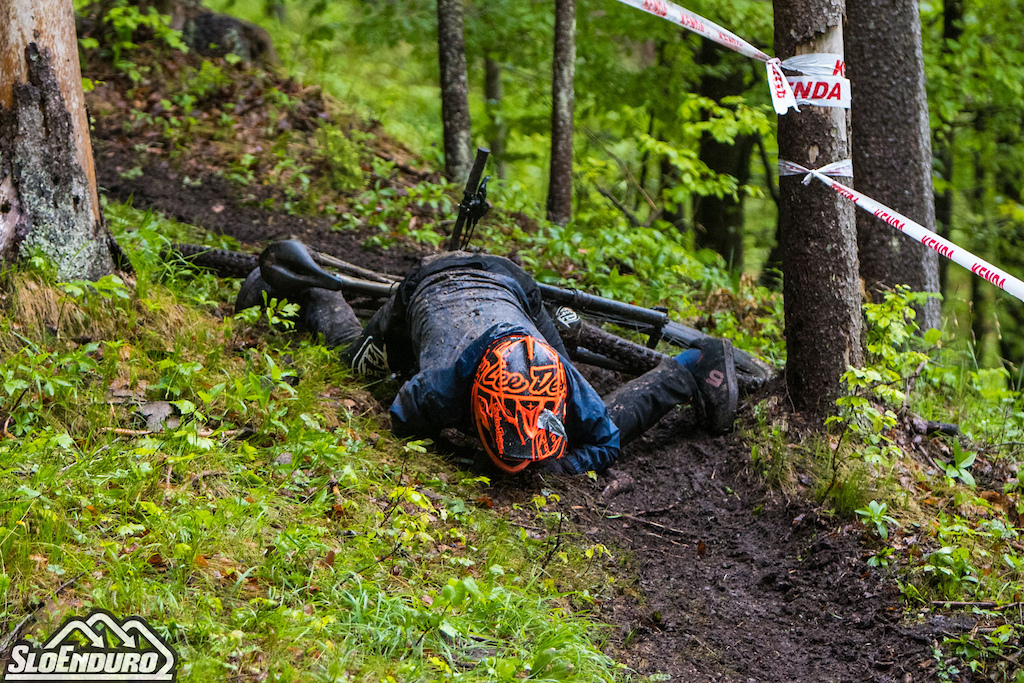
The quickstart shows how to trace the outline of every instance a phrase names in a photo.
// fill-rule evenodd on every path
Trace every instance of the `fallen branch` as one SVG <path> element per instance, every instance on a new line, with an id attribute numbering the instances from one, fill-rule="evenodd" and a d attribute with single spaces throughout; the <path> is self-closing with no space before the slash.
<path id="1" fill-rule="evenodd" d="M 397 168 L 406 173 L 420 179 L 428 178 L 432 172 L 416 169 L 401 162 L 396 161 L 392 156 L 379 151 L 375 151 L 376 156 L 390 163 L 393 163 Z"/>
<path id="2" fill-rule="evenodd" d="M 932 605 L 949 608 L 954 607 L 975 607 L 997 611 L 1001 611 L 1018 607 L 1024 606 L 1024 602 L 1014 602 L 1001 605 L 993 601 L 932 601 Z"/>
<path id="3" fill-rule="evenodd" d="M 124 436 L 143 436 L 164 433 L 147 430 L 138 430 L 122 428 L 113 428 L 109 427 L 101 429 L 102 431 Z M 220 436 L 231 437 L 235 436 L 241 432 L 241 430 L 227 430 L 220 432 L 213 429 L 204 429 L 197 432 L 198 437 L 209 438 L 216 435 Z"/>
<path id="4" fill-rule="evenodd" d="M 616 198 L 606 188 L 596 187 L 599 194 L 607 199 L 627 218 L 634 227 L 640 227 L 643 225 L 632 211 L 631 211 Z"/>
<path id="5" fill-rule="evenodd" d="M 677 529 L 633 515 L 626 513 L 611 513 L 605 514 L 605 518 L 610 519 L 624 518 L 638 523 L 658 529 L 664 532 L 673 534 L 684 537 L 693 537 L 692 533 Z"/>
<path id="6" fill-rule="evenodd" d="M 672 510 L 678 505 L 678 501 L 666 507 L 646 510 L 640 511 L 636 514 L 642 516 L 650 515 L 663 514 Z"/>
<path id="7" fill-rule="evenodd" d="M 209 477 L 224 476 L 232 473 L 225 471 L 217 471 L 207 470 L 199 473 L 195 474 L 190 478 L 189 485 L 194 485 L 197 481 L 205 489 L 204 477 Z"/>
<path id="8" fill-rule="evenodd" d="M 47 601 L 40 601 L 35 608 L 24 617 L 12 630 L 0 637 L 0 655 L 7 653 L 18 638 L 22 629 L 35 620 L 39 611 L 45 607 Z M 87 573 L 82 571 L 81 573 L 70 579 L 57 588 L 51 595 L 50 600 L 57 598 L 68 587 Z"/>

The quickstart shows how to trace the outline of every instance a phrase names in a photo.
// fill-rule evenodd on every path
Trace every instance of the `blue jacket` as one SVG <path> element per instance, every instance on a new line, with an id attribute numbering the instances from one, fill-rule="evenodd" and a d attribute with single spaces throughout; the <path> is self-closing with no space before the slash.
<path id="1" fill-rule="evenodd" d="M 468 434 L 473 434 L 469 397 L 472 379 L 479 361 L 492 342 L 511 334 L 526 334 L 547 342 L 559 353 L 566 370 L 568 397 L 564 424 L 568 438 L 568 450 L 562 460 L 567 469 L 579 474 L 592 470 L 603 472 L 620 454 L 620 434 L 600 396 L 571 364 L 560 338 L 542 304 L 540 293 L 534 281 L 519 267 L 502 257 L 454 252 L 426 261 L 409 273 L 393 298 L 375 315 L 349 353 L 353 367 L 364 375 L 395 372 L 407 378 L 391 407 L 392 431 L 399 436 L 432 437 L 445 428 L 456 428 Z"/>

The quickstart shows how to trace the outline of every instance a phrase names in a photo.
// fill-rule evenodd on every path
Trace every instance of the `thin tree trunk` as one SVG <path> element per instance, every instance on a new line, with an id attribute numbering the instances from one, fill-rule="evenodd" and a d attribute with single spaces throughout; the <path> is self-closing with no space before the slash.
<path id="1" fill-rule="evenodd" d="M 495 166 L 496 174 L 499 179 L 504 179 L 506 175 L 505 145 L 507 130 L 502 110 L 503 91 L 502 76 L 502 64 L 490 55 L 485 60 L 485 95 L 487 111 L 490 122 L 490 149 Z"/>
<path id="2" fill-rule="evenodd" d="M 744 264 L 743 192 L 738 197 L 709 195 L 699 197 L 695 200 L 694 219 L 696 246 L 712 249 L 724 257 L 731 270 L 742 271 Z M 750 178 L 750 157 L 754 142 L 752 136 L 737 136 L 733 144 L 725 144 L 715 141 L 712 135 L 704 135 L 700 145 L 700 159 L 713 171 L 734 176 L 740 186 L 747 184 Z"/>
<path id="3" fill-rule="evenodd" d="M 989 285 L 980 278 L 972 274 L 970 294 L 972 335 L 975 341 L 977 358 L 981 361 L 986 339 L 991 331 L 991 321 L 992 299 Z M 974 188 L 971 198 L 973 212 L 983 226 L 991 225 L 988 209 L 989 202 L 987 165 L 979 152 L 974 154 Z M 998 255 L 998 248 L 993 249 L 989 237 L 988 228 L 979 231 L 981 239 L 976 239 L 971 246 L 974 251 L 986 258 L 992 258 L 994 250 Z M 984 136 L 985 120 L 980 114 L 975 120 L 976 134 L 979 138 Z"/>
<path id="4" fill-rule="evenodd" d="M 1002 296 L 999 299 L 999 351 L 1005 365 L 1009 366 L 1011 384 L 1020 390 L 1021 379 L 1020 369 L 1024 364 L 1024 304 L 1012 297 Z M 1024 228 L 1017 223 L 1003 226 L 997 242 L 996 262 L 1011 272 L 1024 272 L 1024 260 L 1020 247 L 1024 239 Z M 998 194 L 1018 205 L 1024 203 L 1024 175 L 1018 165 L 1000 168 L 995 174 Z M 1011 138 L 997 142 L 998 148 L 1009 149 L 1019 145 L 1019 141 Z"/>
<path id="5" fill-rule="evenodd" d="M 576 13 L 575 0 L 555 0 L 555 21 L 552 94 L 552 144 L 547 211 L 548 220 L 563 225 L 570 220 L 572 211 L 572 196 L 574 85 Z"/>
<path id="6" fill-rule="evenodd" d="M 732 270 L 742 271 L 744 260 L 743 193 L 737 197 L 708 195 L 695 199 L 694 220 L 695 239 L 698 246 L 712 249 L 724 257 Z M 712 135 L 705 133 L 700 141 L 699 158 L 714 172 L 733 176 L 741 187 L 750 180 L 750 157 L 754 143 L 753 136 L 739 135 L 731 144 L 718 142 Z M 717 70 L 703 74 L 698 87 L 698 93 L 719 103 L 725 97 L 739 95 L 745 90 L 745 70 L 733 69 Z M 697 62 L 712 67 L 721 66 L 724 51 L 709 41 L 704 41 Z"/>
<path id="7" fill-rule="evenodd" d="M 861 299 L 859 289 L 854 207 L 850 201 L 818 183 L 805 187 L 797 176 L 780 179 L 780 231 L 783 244 L 784 306 L 787 347 L 787 384 L 795 407 L 818 417 L 834 411 L 836 398 L 841 395 L 841 376 L 848 366 L 863 363 Z M 823 53 L 843 54 L 843 0 L 775 0 L 775 53 L 784 59 L 796 54 Z M 850 157 L 846 110 L 805 106 L 800 113 L 791 112 L 779 118 L 780 157 L 812 169 Z"/>
<path id="8" fill-rule="evenodd" d="M 0 253 L 5 259 L 27 254 L 42 254 L 54 264 L 59 279 L 96 278 L 113 271 L 112 240 L 102 221 L 96 185 L 88 123 L 82 89 L 72 2 L 47 2 L 43 0 L 6 0 L 0 10 L 0 197 Z"/>
<path id="9" fill-rule="evenodd" d="M 956 121 L 946 121 L 948 128 L 944 137 L 937 138 L 937 157 L 939 161 L 940 172 L 947 184 L 944 190 L 936 195 L 935 202 L 937 227 L 940 235 L 948 239 L 952 233 L 953 213 L 953 192 L 954 150 Z M 942 60 L 947 68 L 951 67 L 952 57 L 950 43 L 958 41 L 962 33 L 963 7 L 963 0 L 943 0 L 943 44 L 941 52 Z M 947 293 L 949 260 L 939 259 L 939 270 L 940 290 L 944 297 Z"/>
<path id="10" fill-rule="evenodd" d="M 845 34 L 849 78 L 856 95 L 853 99 L 853 159 L 856 189 L 935 231 L 935 208 L 933 198 L 931 142 L 921 40 L 921 26 L 917 0 L 857 0 L 848 4 Z M 939 292 L 938 254 L 866 212 L 856 212 L 860 269 L 867 290 L 876 297 L 899 284 L 909 285 L 913 291 Z M 919 310 L 918 324 L 924 329 L 940 327 L 940 301 L 933 298 Z M 886 21 L 872 21 L 883 16 Z"/>
<path id="11" fill-rule="evenodd" d="M 444 149 L 445 157 L 445 175 L 450 181 L 459 182 L 466 180 L 472 164 L 471 147 L 471 125 L 468 101 L 468 82 L 464 41 L 462 0 L 437 0 L 438 37 Z"/>

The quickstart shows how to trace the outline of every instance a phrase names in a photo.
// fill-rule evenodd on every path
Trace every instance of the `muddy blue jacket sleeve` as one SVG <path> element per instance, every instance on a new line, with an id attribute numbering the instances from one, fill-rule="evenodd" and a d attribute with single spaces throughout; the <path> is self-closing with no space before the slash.
<path id="1" fill-rule="evenodd" d="M 570 396 L 567 407 L 566 428 L 571 451 L 563 457 L 566 468 L 577 474 L 583 474 L 589 471 L 604 472 L 620 455 L 620 438 L 618 429 L 611 419 L 602 399 L 570 363 L 563 359 L 566 365 Z"/>
<path id="2" fill-rule="evenodd" d="M 472 420 L 468 414 L 469 406 L 470 382 L 481 355 L 493 340 L 505 335 L 512 326 L 500 325 L 492 329 L 469 345 L 453 367 L 421 371 L 403 384 L 390 408 L 393 434 L 402 437 L 434 437 L 447 426 L 469 430 Z"/>
<path id="3" fill-rule="evenodd" d="M 402 385 L 390 408 L 392 431 L 398 437 L 434 438 L 443 428 L 451 425 L 446 423 L 453 405 L 437 390 L 435 379 L 421 372 Z"/>

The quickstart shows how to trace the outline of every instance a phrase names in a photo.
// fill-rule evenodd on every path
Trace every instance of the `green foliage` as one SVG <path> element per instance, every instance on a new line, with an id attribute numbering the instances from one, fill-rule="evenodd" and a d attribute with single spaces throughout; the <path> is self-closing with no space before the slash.
<path id="1" fill-rule="evenodd" d="M 695 196 L 738 197 L 762 194 L 753 182 L 743 186 L 732 176 L 712 171 L 697 153 L 704 136 L 727 142 L 747 134 L 772 138 L 763 78 L 740 79 L 744 90 L 751 88 L 751 94 L 736 93 L 719 100 L 689 94 L 704 76 L 717 77 L 723 69 L 747 70 L 745 60 L 726 58 L 728 66 L 704 67 L 695 63 L 694 42 L 669 23 L 616 5 L 599 12 L 579 13 L 576 112 L 578 131 L 575 163 L 577 216 L 610 232 L 622 216 L 601 192 L 613 193 L 650 225 L 666 207 L 687 211 Z M 296 0 L 285 4 L 287 16 L 263 14 L 258 7 L 229 2 L 227 8 L 267 28 L 289 69 L 308 82 L 316 82 L 369 118 L 382 121 L 389 133 L 421 152 L 428 163 L 439 165 L 440 117 L 437 89 L 436 16 L 432 2 L 406 0 L 381 6 Z M 549 5 L 494 0 L 465 4 L 465 32 L 471 87 L 469 91 L 473 121 L 490 120 L 488 105 L 482 96 L 478 66 L 485 56 L 501 66 L 504 95 L 499 111 L 506 136 L 503 159 L 510 181 L 493 183 L 494 193 L 514 196 L 501 204 L 514 211 L 526 202 L 534 215 L 546 192 L 550 118 L 550 43 L 554 18 Z M 741 2 L 696 7 L 728 25 L 742 19 L 746 30 L 770 37 L 770 11 Z M 639 52 L 653 37 L 660 55 L 656 64 Z M 496 131 L 496 122 L 475 129 Z M 492 141 L 479 138 L 473 142 L 488 146 Z M 675 232 L 666 222 L 659 230 Z M 662 160 L 669 175 L 661 177 Z"/>
<path id="2" fill-rule="evenodd" d="M 328 166 L 331 187 L 335 190 L 348 192 L 360 190 L 364 187 L 364 180 L 360 163 L 362 147 L 336 128 L 325 126 L 318 131 L 317 141 L 322 155 Z"/>
<path id="3" fill-rule="evenodd" d="M 887 503 L 880 503 L 873 500 L 865 507 L 855 511 L 858 516 L 862 518 L 868 524 L 873 526 L 877 534 L 882 540 L 886 540 L 889 534 L 888 529 L 889 524 L 898 525 L 898 521 L 890 516 L 885 514 L 887 507 Z"/>
<path id="4" fill-rule="evenodd" d="M 963 449 L 957 439 L 952 442 L 953 456 L 953 463 L 943 465 L 947 479 L 951 483 L 955 480 L 959 480 L 969 487 L 975 487 L 975 479 L 968 469 L 975 463 L 976 457 L 976 453 L 969 451 Z"/>
<path id="5" fill-rule="evenodd" d="M 187 52 L 188 48 L 182 40 L 180 31 L 170 28 L 170 17 L 159 14 L 154 6 L 148 7 L 145 13 L 137 5 L 131 4 L 126 0 L 118 0 L 106 6 L 102 21 L 112 34 L 104 41 L 110 53 L 114 66 L 136 83 L 142 80 L 145 69 L 139 68 L 129 54 L 138 48 L 137 33 L 143 33 L 145 39 L 151 36 L 171 50 Z M 95 38 L 87 38 L 80 43 L 84 50 L 99 47 L 99 41 Z M 89 4 L 82 9 L 88 11 Z"/>
<path id="6" fill-rule="evenodd" d="M 262 305 L 249 308 L 237 313 L 235 318 L 251 325 L 263 320 L 273 329 L 279 329 L 283 331 L 293 330 L 295 326 L 295 319 L 298 315 L 300 308 L 297 304 L 275 298 L 268 299 L 267 293 L 263 291 L 263 301 Z"/>
<path id="7" fill-rule="evenodd" d="M 865 303 L 864 309 L 867 325 L 866 366 L 862 368 L 849 368 L 842 378 L 849 393 L 836 401 L 838 408 L 837 414 L 828 418 L 825 424 L 842 426 L 844 434 L 848 432 L 856 442 L 864 445 L 857 453 L 870 464 L 885 464 L 902 453 L 886 433 L 896 425 L 897 416 L 892 408 L 900 409 L 906 405 L 907 397 L 903 388 L 913 373 L 921 373 L 928 361 L 928 355 L 913 348 L 921 342 L 930 347 L 938 341 L 938 335 L 931 331 L 921 340 L 913 335 L 916 330 L 914 304 L 924 303 L 928 294 L 912 292 L 905 286 L 900 286 L 885 294 L 882 304 Z"/>
<path id="8" fill-rule="evenodd" d="M 1009 683 L 1024 683 L 1024 670 L 1017 665 L 1015 658 L 1021 652 L 1014 646 L 1024 634 L 1024 629 L 1020 624 L 1004 623 L 984 633 L 967 632 L 955 637 L 948 637 L 943 640 L 941 648 L 935 648 L 933 654 L 939 664 L 938 671 L 940 680 L 956 680 L 961 668 L 947 662 L 945 652 L 951 653 L 974 675 L 989 680 L 1005 681 Z M 982 610 L 978 610 L 984 616 L 994 616 Z"/>

